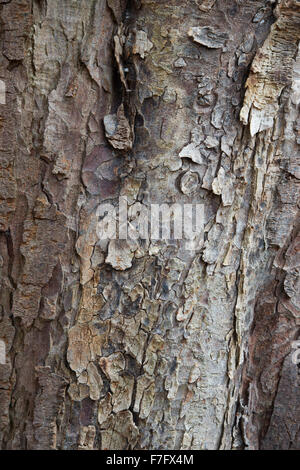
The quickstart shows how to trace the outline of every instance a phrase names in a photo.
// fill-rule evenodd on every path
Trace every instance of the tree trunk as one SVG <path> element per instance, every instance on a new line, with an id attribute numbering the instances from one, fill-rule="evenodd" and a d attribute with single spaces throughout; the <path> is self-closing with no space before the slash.
<path id="1" fill-rule="evenodd" d="M 299 227 L 297 202 L 299 191 L 300 12 L 300 0 L 0 0 L 1 34 L 0 77 L 1 171 L 0 180 L 1 220 L 0 245 L 2 278 L 0 321 L 0 389 L 0 448 L 5 449 L 300 449 L 299 377 L 293 348 L 299 329 Z M 126 199 L 131 214 L 155 204 L 199 204 L 204 210 L 204 242 L 188 250 L 186 240 L 166 238 L 145 240 L 99 240 L 99 207 L 106 202 L 116 207 Z"/>

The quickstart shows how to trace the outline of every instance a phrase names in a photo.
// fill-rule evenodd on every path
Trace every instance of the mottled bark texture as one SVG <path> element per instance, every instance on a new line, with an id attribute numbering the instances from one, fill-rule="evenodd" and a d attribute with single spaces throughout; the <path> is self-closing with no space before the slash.
<path id="1" fill-rule="evenodd" d="M 292 344 L 299 332 L 299 233 L 298 204 L 299 189 L 300 9 L 300 0 L 0 0 L 1 33 L 0 78 L 5 84 L 5 105 L 2 85 L 0 109 L 1 287 L 0 339 L 6 343 L 6 364 L 0 364 L 0 448 L 4 449 L 300 449 L 299 373 L 291 358 Z M 104 201 L 117 205 L 120 194 L 127 197 L 132 210 L 154 203 L 202 203 L 205 208 L 205 243 L 196 253 L 184 249 L 184 241 L 163 241 L 136 244 L 116 241 L 99 244 L 96 231 L 98 205 Z"/>

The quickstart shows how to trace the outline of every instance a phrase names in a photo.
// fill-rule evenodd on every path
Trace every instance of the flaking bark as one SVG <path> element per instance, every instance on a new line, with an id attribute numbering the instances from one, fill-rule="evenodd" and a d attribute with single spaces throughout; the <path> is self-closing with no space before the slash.
<path id="1" fill-rule="evenodd" d="M 1 33 L 0 78 L 5 84 L 5 101 L 1 87 L 0 113 L 1 285 L 0 339 L 6 343 L 6 364 L 0 364 L 0 448 L 8 449 L 300 449 L 298 368 L 291 360 L 292 342 L 299 332 L 299 231 L 298 208 L 299 186 L 299 64 L 300 6 L 298 0 L 167 0 L 81 0 L 0 0 Z M 97 206 L 108 201 L 117 206 L 120 196 L 127 197 L 130 206 L 169 203 L 203 204 L 205 208 L 205 243 L 196 253 L 184 249 L 185 240 L 139 243 L 97 242 Z"/>

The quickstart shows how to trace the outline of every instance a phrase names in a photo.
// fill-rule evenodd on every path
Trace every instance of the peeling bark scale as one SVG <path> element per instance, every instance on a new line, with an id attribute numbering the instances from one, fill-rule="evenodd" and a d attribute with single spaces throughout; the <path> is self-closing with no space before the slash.
<path id="1" fill-rule="evenodd" d="M 0 326 L 0 449 L 300 449 L 299 369 L 292 360 L 293 342 L 298 339 L 300 320 L 299 150 L 300 136 L 300 0 L 0 0 L 1 35 L 0 74 L 0 257 L 1 279 Z M 100 203 L 116 204 L 126 196 L 132 215 L 152 204 L 202 204 L 205 210 L 204 244 L 196 252 L 185 250 L 183 240 L 113 241 L 99 242 L 97 209 Z"/>

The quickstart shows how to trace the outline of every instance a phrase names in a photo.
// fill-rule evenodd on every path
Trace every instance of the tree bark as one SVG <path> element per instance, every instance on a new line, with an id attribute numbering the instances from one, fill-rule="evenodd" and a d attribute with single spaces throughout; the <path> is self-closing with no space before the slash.
<path id="1" fill-rule="evenodd" d="M 0 365 L 0 449 L 300 449 L 299 373 L 293 357 L 293 342 L 299 334 L 299 200 L 300 2 L 296 0 L 22 0 L 0 0 L 1 35 L 0 74 L 1 173 L 0 178 L 1 220 L 0 234 L 1 286 L 0 339 L 7 355 Z M 201 204 L 204 209 L 204 242 L 195 250 L 186 250 L 186 240 L 98 241 L 98 205 L 110 202 L 116 207 L 126 197 L 131 212 L 155 204 Z"/>

